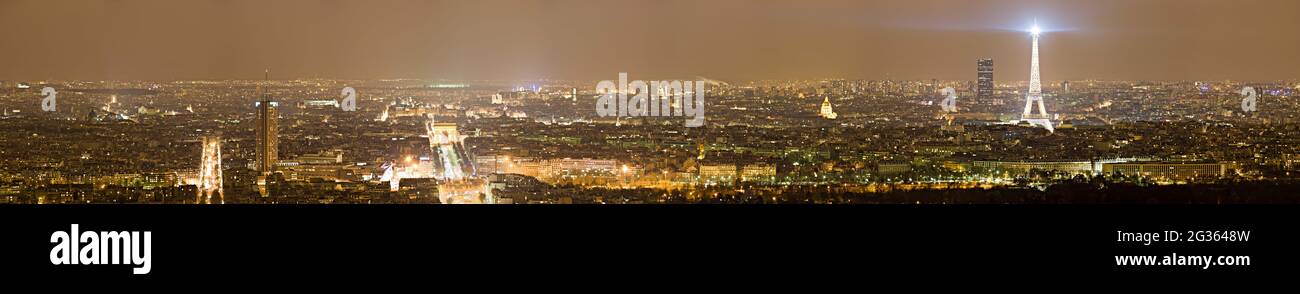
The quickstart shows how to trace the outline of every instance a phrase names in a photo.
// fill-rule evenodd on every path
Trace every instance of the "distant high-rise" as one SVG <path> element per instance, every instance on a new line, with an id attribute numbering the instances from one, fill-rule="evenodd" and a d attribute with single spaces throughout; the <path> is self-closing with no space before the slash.
<path id="1" fill-rule="evenodd" d="M 994 67 L 992 59 L 979 59 L 977 63 L 977 70 L 976 99 L 985 99 L 993 96 L 994 89 Z"/>
<path id="2" fill-rule="evenodd" d="M 273 101 L 263 92 L 259 100 L 255 105 L 257 110 L 256 129 L 256 170 L 262 175 L 267 175 L 274 172 L 278 159 L 278 146 L 277 103 Z"/>

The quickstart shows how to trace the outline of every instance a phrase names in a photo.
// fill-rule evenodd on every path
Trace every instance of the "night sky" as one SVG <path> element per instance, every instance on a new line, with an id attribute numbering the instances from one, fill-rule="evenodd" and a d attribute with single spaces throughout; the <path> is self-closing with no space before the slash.
<path id="1" fill-rule="evenodd" d="M 1185 80 L 1275 80 L 1300 78 L 1300 0 L 1088 0 L 1048 1 L 920 0 L 879 1 L 649 0 L 500 0 L 399 1 L 385 0 L 197 0 L 119 1 L 0 0 L 0 80 L 66 79 L 123 80 L 260 79 L 263 69 L 270 69 L 274 78 L 561 79 L 614 79 L 619 72 L 628 72 L 633 79 L 705 77 L 726 80 L 813 78 L 974 80 L 976 59 L 995 58 L 998 80 L 1027 80 L 1029 49 L 1027 29 L 1036 18 L 1044 29 L 1042 51 L 1044 80 Z"/>

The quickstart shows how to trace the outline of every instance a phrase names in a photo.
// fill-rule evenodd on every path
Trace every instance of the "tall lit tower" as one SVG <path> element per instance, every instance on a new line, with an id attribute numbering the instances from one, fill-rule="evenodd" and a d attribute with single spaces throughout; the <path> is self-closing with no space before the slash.
<path id="1" fill-rule="evenodd" d="M 1043 102 L 1042 88 L 1040 74 L 1039 51 L 1039 38 L 1041 34 L 1041 30 L 1036 23 L 1031 30 L 1033 40 L 1032 42 L 1031 65 L 1029 87 L 1028 93 L 1026 97 L 1026 103 L 1022 118 L 1026 120 L 1041 119 L 1047 119 L 1049 118 Z M 1037 115 L 1032 114 L 1032 110 L 1036 102 L 1039 112 Z"/>
<path id="2" fill-rule="evenodd" d="M 265 82 L 259 89 L 259 101 L 255 103 L 257 115 L 256 124 L 256 159 L 257 183 L 259 194 L 263 197 L 269 197 L 268 179 L 275 171 L 278 160 L 278 136 L 277 111 L 278 103 L 271 100 L 267 94 Z M 269 71 L 267 71 L 265 80 L 269 82 Z"/>
<path id="3" fill-rule="evenodd" d="M 1026 98 L 1026 102 L 1021 121 L 1037 126 L 1041 126 L 1050 132 L 1054 132 L 1054 128 L 1044 105 L 1043 98 L 1040 74 L 1039 51 L 1039 38 L 1042 32 L 1041 28 L 1035 23 L 1031 30 L 1033 40 L 1032 47 L 1031 64 L 1029 88 Z M 1033 115 L 1033 109 L 1036 102 L 1038 113 Z"/>
<path id="4" fill-rule="evenodd" d="M 986 99 L 991 98 L 994 92 L 994 66 L 993 59 L 979 59 L 977 62 L 977 73 L 976 96 L 979 99 Z"/>
<path id="5" fill-rule="evenodd" d="M 266 90 L 263 88 L 259 90 L 259 100 L 255 103 L 257 115 L 256 124 L 256 169 L 259 174 L 263 176 L 268 175 L 274 172 L 278 158 L 278 138 L 277 109 L 278 103 L 272 101 L 266 93 Z"/>
<path id="6" fill-rule="evenodd" d="M 202 138 L 202 152 L 199 176 L 198 192 L 196 203 L 201 204 L 224 204 L 222 165 L 221 164 L 221 140 L 220 136 L 206 136 Z M 214 193 L 216 196 L 214 200 Z"/>

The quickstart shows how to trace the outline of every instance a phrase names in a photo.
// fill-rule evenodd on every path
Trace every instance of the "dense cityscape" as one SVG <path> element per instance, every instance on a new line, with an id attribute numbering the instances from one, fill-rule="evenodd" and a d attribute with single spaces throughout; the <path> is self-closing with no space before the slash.
<path id="1" fill-rule="evenodd" d="M 847 80 L 715 82 L 709 83 L 706 126 L 688 129 L 679 118 L 653 117 L 624 118 L 595 116 L 595 81 L 247 80 L 238 81 L 114 82 L 57 81 L 3 82 L 0 130 L 5 138 L 0 149 L 0 203 L 211 203 L 212 177 L 202 175 L 205 138 L 218 138 L 217 203 L 831 203 L 1025 202 L 1051 187 L 1073 183 L 1143 187 L 1195 185 L 1283 185 L 1300 178 L 1296 82 L 1174 81 L 1064 81 L 1044 83 L 1048 111 L 1056 122 L 1051 130 L 1026 123 L 1013 124 L 1025 92 L 1026 82 L 993 82 L 993 89 L 980 89 L 975 81 L 879 81 Z M 462 189 L 446 178 L 432 128 L 449 129 L 458 146 L 453 153 L 469 162 Z M 272 98 L 277 159 L 258 161 L 260 95 Z M 1259 112 L 1245 114 L 1238 108 L 1245 85 L 1261 90 Z M 942 87 L 960 88 L 959 112 L 944 112 L 938 104 Z M 60 89 L 56 112 L 42 112 L 40 87 Z M 342 111 L 338 92 L 348 86 L 357 90 L 357 111 Z"/>
<path id="2" fill-rule="evenodd" d="M 235 80 L 118 81 L 50 80 L 0 80 L 0 203 L 49 204 L 90 203 L 253 203 L 298 204 L 480 203 L 493 204 L 794 203 L 1291 203 L 1292 198 L 1258 196 L 1300 187 L 1300 81 L 1168 80 L 1043 80 L 1040 65 L 1040 27 L 1029 28 L 1029 76 L 1006 76 L 995 58 L 969 60 L 969 80 L 883 80 L 846 79 L 725 81 L 699 77 L 693 82 L 637 81 L 628 89 L 627 73 L 616 73 L 620 82 L 585 80 L 469 80 L 276 78 L 274 68 Z M 682 108 L 704 124 L 683 123 Z M 617 97 L 621 108 L 601 108 Z"/>

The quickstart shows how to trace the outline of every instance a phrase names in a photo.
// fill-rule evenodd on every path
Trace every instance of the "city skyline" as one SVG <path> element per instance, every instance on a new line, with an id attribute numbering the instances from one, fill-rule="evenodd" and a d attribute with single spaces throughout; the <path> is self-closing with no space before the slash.
<path id="1" fill-rule="evenodd" d="M 1187 31 L 1160 29 L 1161 35 L 1143 35 L 1144 26 L 1125 26 L 1140 39 L 1111 39 L 1124 18 L 1089 18 L 1088 10 L 1062 16 L 1036 9 L 1071 9 L 1058 1 L 1045 6 L 1009 1 L 976 4 L 820 1 L 800 6 L 787 2 L 91 2 L 98 13 L 40 29 L 104 20 L 103 28 L 71 28 L 101 41 L 68 48 L 46 44 L 31 57 L 94 51 L 78 61 L 109 60 L 115 80 L 0 80 L 0 203 L 1089 203 L 1155 200 L 1169 203 L 1284 203 L 1292 198 L 1159 198 L 1176 194 L 1162 187 L 1212 186 L 1218 189 L 1275 189 L 1270 185 L 1300 185 L 1300 80 L 1253 81 L 1232 66 L 1264 69 L 1251 58 L 1264 58 L 1285 67 L 1292 60 L 1267 51 L 1285 47 L 1220 47 L 1213 62 L 1230 61 L 1215 71 L 1186 54 L 1209 54 L 1200 47 L 1155 56 L 1144 43 L 1180 46 Z M 872 14 L 871 22 L 843 22 L 880 7 L 901 10 L 944 4 L 943 11 L 973 12 L 954 19 L 896 19 Z M 1103 68 L 1114 76 L 1143 75 L 1152 68 L 1176 76 L 1182 69 L 1202 75 L 1226 74 L 1227 80 L 1096 79 L 1073 77 Z M 641 22 L 639 13 L 601 14 L 611 8 L 691 6 L 678 22 Z M 1161 0 L 1121 5 L 1094 1 L 1088 8 L 1158 17 L 1182 13 L 1178 7 L 1144 7 Z M 437 20 L 449 34 L 423 44 L 431 20 L 407 12 L 427 8 L 455 16 Z M 52 72 L 94 76 L 98 70 L 53 66 L 69 60 L 9 58 L 21 72 L 24 65 L 48 63 Z M 386 78 L 383 75 L 492 73 L 486 79 Z M 314 45 L 325 29 L 359 28 L 330 38 L 332 50 Z M 823 77 L 843 69 L 884 78 Z M 361 78 L 336 78 L 340 58 Z M 1216 2 L 1180 2 L 1190 7 L 1236 9 Z M 509 13 L 509 7 L 528 6 L 540 19 Z M 179 14 L 148 14 L 163 8 L 205 8 Z M 812 77 L 726 80 L 731 75 Z M 1104 43 L 1081 43 L 1071 38 L 1095 33 Z M 998 9 L 1021 3 L 1028 18 Z M 1179 59 L 1191 68 L 1161 67 L 1165 59 Z M 192 79 L 192 75 L 238 75 L 238 79 Z M 319 20 L 341 12 L 358 12 L 357 18 Z M 168 79 L 134 81 L 126 77 L 162 74 Z M 1196 38 L 1219 38 L 1215 30 L 1195 30 Z M 587 21 L 627 21 L 589 28 Z M 22 9 L 28 2 L 5 2 L 6 8 Z M 215 22 L 202 15 L 229 10 Z M 1157 25 L 1179 24 L 1182 19 L 1163 19 Z M 1239 33 L 1259 24 L 1234 26 Z"/>
<path id="2" fill-rule="evenodd" d="M 1300 195 L 1300 0 L 0 0 L 0 194 L 0 209 L 14 241 L 0 243 L 16 280 L 183 282 L 254 270 L 254 278 L 222 278 L 224 284 L 267 280 L 327 285 L 436 281 L 447 268 L 505 283 L 559 263 L 597 270 L 595 275 L 560 273 L 567 280 L 624 276 L 643 284 L 656 276 L 604 269 L 615 263 L 662 273 L 655 265 L 736 265 L 750 280 L 789 270 L 773 261 L 820 259 L 859 278 L 811 273 L 809 282 L 875 280 L 870 270 L 909 274 L 941 268 L 1009 276 L 1025 270 L 1064 277 L 1246 274 L 1293 271 L 1292 212 Z M 879 240 L 857 247 L 861 234 Z"/>
<path id="3" fill-rule="evenodd" d="M 510 80 L 515 79 L 597 79 L 618 72 L 635 72 L 648 77 L 704 77 L 725 80 L 844 78 L 874 80 L 970 80 L 969 63 L 984 57 L 997 60 L 999 77 L 1027 77 L 1027 48 L 1013 45 L 1028 39 L 1023 32 L 1037 18 L 1048 32 L 1043 50 L 1043 64 L 1054 69 L 1043 80 L 1290 80 L 1300 78 L 1299 37 L 1291 31 L 1300 21 L 1286 13 L 1300 9 L 1295 1 L 1257 1 L 1245 4 L 1228 1 L 965 1 L 769 1 L 667 1 L 385 1 L 347 2 L 279 1 L 0 1 L 0 26 L 18 32 L 0 46 L 0 80 L 199 80 L 258 79 L 257 72 L 270 68 L 278 78 Z M 658 17 L 630 17 L 640 11 L 671 10 L 675 7 L 684 12 Z"/>

